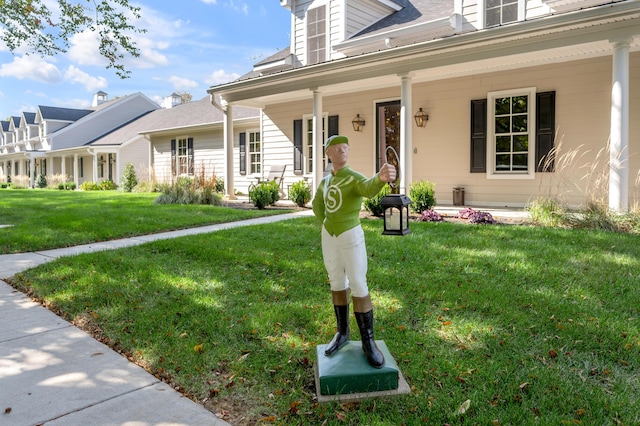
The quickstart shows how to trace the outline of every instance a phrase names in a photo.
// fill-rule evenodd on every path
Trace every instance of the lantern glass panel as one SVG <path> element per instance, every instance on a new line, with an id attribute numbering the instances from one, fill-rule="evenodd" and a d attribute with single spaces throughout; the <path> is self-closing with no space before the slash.
<path id="1" fill-rule="evenodd" d="M 400 226 L 401 214 L 400 210 L 395 207 L 390 207 L 385 210 L 385 228 L 388 230 L 394 230 L 398 231 L 402 228 Z"/>

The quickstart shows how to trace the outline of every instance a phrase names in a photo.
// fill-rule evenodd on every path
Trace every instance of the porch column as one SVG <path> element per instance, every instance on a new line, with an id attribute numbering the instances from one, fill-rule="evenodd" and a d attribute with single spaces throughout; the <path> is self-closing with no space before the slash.
<path id="1" fill-rule="evenodd" d="M 324 175 L 323 159 L 324 141 L 322 140 L 323 132 L 323 128 L 322 95 L 320 91 L 314 88 L 313 93 L 313 125 L 312 144 L 313 156 L 312 161 L 313 173 L 312 194 L 315 195 L 315 192 Z"/>
<path id="2" fill-rule="evenodd" d="M 29 161 L 29 174 L 30 186 L 31 188 L 35 188 L 35 159 L 31 155 L 28 161 Z"/>
<path id="3" fill-rule="evenodd" d="M 63 183 L 67 180 L 66 173 L 66 156 L 63 155 L 61 158 L 61 172 Z"/>
<path id="4" fill-rule="evenodd" d="M 233 109 L 232 105 L 227 104 L 223 106 L 222 111 L 224 115 L 223 134 L 223 141 L 225 164 L 224 182 L 225 188 L 225 199 L 236 199 L 234 188 L 235 184 L 234 179 L 234 166 L 233 143 L 233 135 L 234 131 L 233 122 Z"/>
<path id="5" fill-rule="evenodd" d="M 97 152 L 92 152 L 93 158 L 93 166 L 92 181 L 97 184 L 98 182 L 98 156 Z"/>
<path id="6" fill-rule="evenodd" d="M 79 172 L 78 155 L 74 153 L 73 164 L 73 171 L 74 181 L 76 188 L 79 188 L 80 184 L 79 179 Z"/>
<path id="7" fill-rule="evenodd" d="M 613 76 L 611 98 L 610 158 L 609 175 L 609 208 L 621 212 L 627 212 L 629 208 L 628 196 L 629 164 L 628 159 L 629 153 L 629 52 L 630 40 L 611 41 L 614 45 L 613 58 Z"/>
<path id="8" fill-rule="evenodd" d="M 412 129 L 413 125 L 412 100 L 412 79 L 408 74 L 404 74 L 399 76 L 401 77 L 401 100 L 400 123 L 400 153 L 398 153 L 400 158 L 400 193 L 408 194 L 408 188 L 412 181 Z"/>

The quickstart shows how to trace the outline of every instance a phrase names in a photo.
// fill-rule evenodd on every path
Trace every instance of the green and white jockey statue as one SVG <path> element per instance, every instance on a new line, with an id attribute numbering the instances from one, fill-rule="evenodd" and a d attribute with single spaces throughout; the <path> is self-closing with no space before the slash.
<path id="1" fill-rule="evenodd" d="M 349 301 L 353 298 L 354 312 L 361 335 L 362 348 L 370 365 L 379 369 L 385 364 L 384 356 L 375 343 L 373 306 L 371 301 L 366 278 L 368 263 L 364 235 L 359 218 L 363 197 L 371 198 L 376 195 L 386 183 L 396 181 L 396 168 L 386 162 L 375 176 L 368 178 L 350 168 L 347 164 L 349 153 L 348 137 L 337 135 L 329 138 L 325 143 L 325 152 L 332 165 L 331 173 L 321 180 L 312 203 L 314 215 L 322 222 L 322 252 L 332 291 L 332 299 L 337 322 L 337 332 L 324 351 L 328 357 L 349 341 Z"/>

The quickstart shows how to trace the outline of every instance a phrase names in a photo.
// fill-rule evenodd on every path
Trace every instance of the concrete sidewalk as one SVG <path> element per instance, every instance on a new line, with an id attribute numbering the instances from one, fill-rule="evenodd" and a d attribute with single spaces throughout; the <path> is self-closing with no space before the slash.
<path id="1" fill-rule="evenodd" d="M 156 425 L 228 425 L 208 410 L 187 398 L 141 368 L 71 324 L 33 301 L 1 280 L 0 283 L 0 424 L 21 426 L 32 425 L 83 425 L 133 425 L 137 426 Z M 293 213 L 209 226 L 39 252 L 4 255 L 0 255 L 0 278 L 8 278 L 26 269 L 42 264 L 59 257 L 137 245 L 152 241 L 213 232 L 225 229 L 284 220 L 313 214 L 310 210 Z"/>

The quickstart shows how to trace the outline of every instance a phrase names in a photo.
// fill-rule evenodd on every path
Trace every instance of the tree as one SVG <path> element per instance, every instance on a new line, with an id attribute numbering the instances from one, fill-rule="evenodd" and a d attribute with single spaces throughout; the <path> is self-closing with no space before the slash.
<path id="1" fill-rule="evenodd" d="M 27 54 L 34 53 L 44 56 L 51 56 L 68 51 L 71 36 L 87 30 L 96 33 L 99 43 L 99 53 L 108 60 L 107 69 L 114 68 L 117 75 L 121 78 L 128 78 L 130 73 L 121 62 L 126 53 L 134 57 L 139 57 L 140 53 L 131 37 L 132 33 L 144 33 L 147 29 L 137 28 L 133 22 L 140 18 L 140 8 L 130 5 L 128 0 L 57 0 L 60 10 L 50 10 L 46 4 L 46 0 L 0 0 L 0 40 L 4 42 L 12 53 L 22 47 L 27 47 Z"/>

